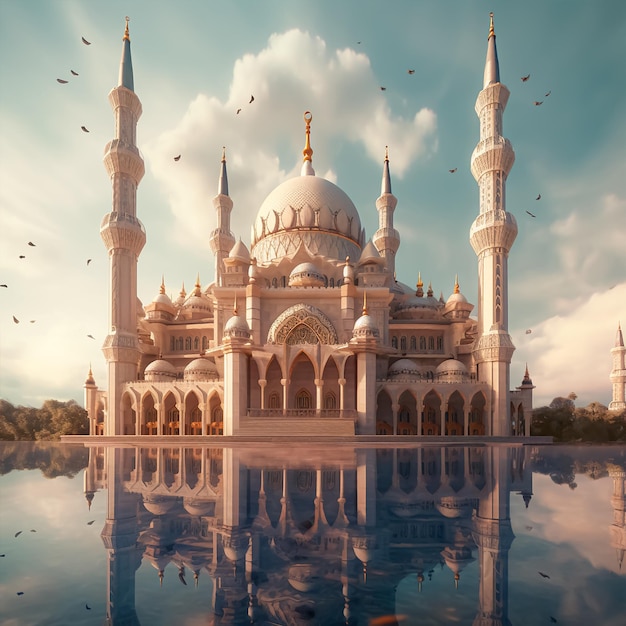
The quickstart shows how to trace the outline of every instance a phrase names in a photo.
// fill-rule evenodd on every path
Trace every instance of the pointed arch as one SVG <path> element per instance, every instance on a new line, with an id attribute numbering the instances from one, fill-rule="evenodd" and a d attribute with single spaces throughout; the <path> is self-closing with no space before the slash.
<path id="1" fill-rule="evenodd" d="M 441 413 L 441 398 L 437 392 L 431 389 L 424 397 L 423 404 L 422 435 L 440 435 Z"/>
<path id="2" fill-rule="evenodd" d="M 459 436 L 463 434 L 464 412 L 464 401 L 461 394 L 457 389 L 449 396 L 445 418 L 445 435 Z"/>
<path id="3" fill-rule="evenodd" d="M 142 434 L 154 434 L 158 433 L 158 423 L 157 400 L 149 390 L 143 397 L 141 403 L 142 411 L 141 428 Z"/>
<path id="4" fill-rule="evenodd" d="M 486 399 L 483 393 L 479 391 L 472 398 L 470 406 L 469 435 L 473 435 L 480 436 L 485 435 L 485 417 Z"/>
<path id="5" fill-rule="evenodd" d="M 413 435 L 417 434 L 417 409 L 415 397 L 413 395 L 409 390 L 405 390 L 400 396 L 398 402 L 399 406 L 398 411 L 398 426 L 397 431 L 399 435 Z"/>
<path id="6" fill-rule="evenodd" d="M 379 393 L 377 399 L 376 424 L 376 434 L 381 435 L 393 435 L 393 421 L 392 402 L 390 397 L 386 390 L 382 389 Z"/>
<path id="7" fill-rule="evenodd" d="M 168 391 L 164 397 L 162 407 L 163 405 L 164 424 L 165 434 L 181 434 L 180 413 L 176 398 L 172 392 Z"/>
<path id="8" fill-rule="evenodd" d="M 323 389 L 323 406 L 322 408 L 330 410 L 339 408 L 340 387 L 339 382 L 339 370 L 335 360 L 331 357 L 327 361 L 323 369 L 322 379 Z"/>
<path id="9" fill-rule="evenodd" d="M 267 343 L 283 345 L 318 344 L 333 345 L 338 343 L 337 333 L 330 319 L 320 310 L 321 309 L 300 303 L 290 307 L 277 317 L 269 329 Z"/>
<path id="10" fill-rule="evenodd" d="M 184 423 L 183 432 L 186 434 L 202 434 L 202 411 L 201 413 L 199 398 L 193 390 L 186 395 L 184 403 Z"/>
<path id="11" fill-rule="evenodd" d="M 127 392 L 122 395 L 122 409 L 124 434 L 128 434 L 135 435 L 136 413 L 133 403 L 133 398 L 131 394 Z M 100 435 L 104 434 L 104 408 L 101 400 L 97 403 L 96 418 L 96 434 Z M 147 432 L 144 434 L 150 434 L 147 428 Z M 155 426 L 155 435 L 157 431 Z"/>
<path id="12" fill-rule="evenodd" d="M 315 380 L 317 378 L 314 365 L 310 358 L 304 352 L 300 352 L 292 362 L 289 379 L 289 391 L 288 408 L 301 409 L 316 409 L 316 391 Z"/>

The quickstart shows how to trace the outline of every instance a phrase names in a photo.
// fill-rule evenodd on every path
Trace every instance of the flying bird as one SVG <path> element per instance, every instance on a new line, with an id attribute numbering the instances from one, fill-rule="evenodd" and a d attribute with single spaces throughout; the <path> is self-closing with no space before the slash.
<path id="1" fill-rule="evenodd" d="M 28 245 L 32 247 L 36 247 L 36 246 L 31 240 L 30 242 L 29 240 Z"/>
<path id="2" fill-rule="evenodd" d="M 8 288 L 8 285 L 6 284 L 1 284 L 0 287 L 7 288 Z"/>
<path id="3" fill-rule="evenodd" d="M 20 591 L 15 594 L 19 596 L 24 595 L 24 593 L 25 592 Z"/>
<path id="4" fill-rule="evenodd" d="M 31 324 L 36 322 L 36 320 L 30 320 L 30 322 Z M 30 531 L 33 532 L 37 532 L 34 530 Z"/>
<path id="5" fill-rule="evenodd" d="M 407 73 L 411 75 L 415 73 L 415 70 L 413 69 L 409 69 L 408 68 Z"/>
<path id="6" fill-rule="evenodd" d="M 449 173 L 454 173 L 456 172 L 458 168 L 453 168 L 455 169 L 449 169 Z"/>
<path id="7" fill-rule="evenodd" d="M 380 88 L 381 91 L 386 91 L 386 87 L 382 86 Z"/>
<path id="8" fill-rule="evenodd" d="M 540 200 L 541 198 L 541 194 L 538 194 L 537 198 L 536 196 L 536 200 Z"/>
<path id="9" fill-rule="evenodd" d="M 20 323 L 19 319 L 18 319 L 14 316 L 13 315 L 13 320 L 15 324 L 19 324 Z M 16 537 L 22 532 L 20 531 L 14 536 Z"/>
<path id="10" fill-rule="evenodd" d="M 88 522 L 87 521 L 87 525 L 92 525 L 95 521 L 96 520 L 92 520 Z"/>
<path id="11" fill-rule="evenodd" d="M 67 84 L 68 82 L 69 81 L 62 79 L 58 78 L 56 79 L 58 83 L 63 84 Z"/>
<path id="12" fill-rule="evenodd" d="M 550 621 L 553 623 L 557 623 L 557 619 L 555 617 L 551 616 L 550 617 Z"/>
<path id="13" fill-rule="evenodd" d="M 22 532 L 23 531 L 19 531 L 13 535 L 17 538 Z M 16 319 L 14 316 L 14 320 Z"/>
<path id="14" fill-rule="evenodd" d="M 34 529 L 31 529 L 30 531 L 31 533 L 35 533 L 38 532 Z"/>
<path id="15" fill-rule="evenodd" d="M 255 99 L 253 95 L 251 95 L 249 102 L 250 103 L 254 102 Z"/>
<path id="16" fill-rule="evenodd" d="M 87 263 L 86 261 L 87 266 L 91 263 L 92 259 L 87 259 Z"/>
<path id="17" fill-rule="evenodd" d="M 547 92 L 544 97 L 549 97 L 551 94 L 551 90 Z"/>
<path id="18" fill-rule="evenodd" d="M 91 610 L 91 607 L 87 604 L 85 604 L 86 611 L 87 610 Z"/>
<path id="19" fill-rule="evenodd" d="M 534 104 L 535 106 L 539 106 L 543 104 L 543 101 L 535 101 Z"/>
<path id="20" fill-rule="evenodd" d="M 547 574 L 540 571 L 538 572 L 541 577 L 544 578 L 550 579 L 550 576 Z"/>
<path id="21" fill-rule="evenodd" d="M 174 157 L 174 161 L 179 161 L 181 157 L 181 154 L 178 155 Z"/>
<path id="22" fill-rule="evenodd" d="M 531 531 L 533 528 L 533 526 L 528 525 L 524 527 L 527 529 L 525 530 Z M 529 332 L 528 330 L 527 332 Z"/>
<path id="23" fill-rule="evenodd" d="M 2 558 L 6 556 L 5 554 L 0 554 L 0 558 Z"/>
<path id="24" fill-rule="evenodd" d="M 236 112 L 237 116 L 241 111 L 243 109 L 239 108 L 238 108 Z"/>
<path id="25" fill-rule="evenodd" d="M 81 126 L 81 130 L 86 133 L 87 133 L 91 132 L 84 126 Z"/>
<path id="26" fill-rule="evenodd" d="M 73 70 L 70 70 L 72 75 L 76 76 L 80 75 L 78 73 Z"/>
<path id="27" fill-rule="evenodd" d="M 82 39 L 81 37 L 82 41 L 85 45 L 91 45 L 91 42 L 87 41 L 83 36 Z"/>
<path id="28" fill-rule="evenodd" d="M 522 77 L 521 78 L 522 82 L 525 82 L 529 80 L 530 76 L 530 74 L 527 75 Z"/>
<path id="29" fill-rule="evenodd" d="M 525 334 L 531 334 L 532 332 L 532 330 L 531 329 L 527 329 L 525 332 Z M 525 527 L 530 530 L 531 529 L 533 528 L 531 527 L 527 527 L 529 526 Z"/>
<path id="30" fill-rule="evenodd" d="M 19 255 L 20 260 L 21 259 L 25 259 L 26 258 L 25 255 Z"/>
<path id="31" fill-rule="evenodd" d="M 87 337 L 92 339 L 95 340 L 95 338 L 90 334 L 88 334 Z"/>
<path id="32" fill-rule="evenodd" d="M 526 213 L 531 216 L 531 217 L 536 218 L 536 215 L 527 210 L 526 209 Z"/>

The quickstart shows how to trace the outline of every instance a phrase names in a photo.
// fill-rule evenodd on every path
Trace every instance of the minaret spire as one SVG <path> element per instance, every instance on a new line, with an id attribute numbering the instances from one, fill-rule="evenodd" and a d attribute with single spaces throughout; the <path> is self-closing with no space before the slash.
<path id="1" fill-rule="evenodd" d="M 126 16 L 126 24 L 123 39 L 123 45 L 120 66 L 118 86 L 122 86 L 134 92 L 134 84 L 132 63 L 131 54 L 129 28 L 130 17 Z"/>
<path id="2" fill-rule="evenodd" d="M 610 350 L 613 358 L 613 365 L 610 377 L 612 385 L 612 400 L 607 408 L 611 411 L 621 411 L 626 409 L 626 350 L 621 327 L 619 321 L 615 341 L 615 346 Z"/>
<path id="3" fill-rule="evenodd" d="M 397 198 L 391 193 L 391 181 L 389 163 L 389 149 L 386 145 L 381 186 L 381 194 L 376 201 L 376 207 L 379 214 L 379 227 L 372 238 L 372 242 L 380 255 L 385 261 L 386 268 L 392 280 L 392 286 L 395 286 L 395 256 L 400 244 L 400 236 L 393 224 L 393 214 L 397 204 Z"/>
<path id="4" fill-rule="evenodd" d="M 483 89 L 494 83 L 500 83 L 499 64 L 497 55 L 496 40 L 493 18 L 493 11 L 490 15 L 490 26 L 488 38 L 488 43 L 486 60 L 484 74 Z"/>
<path id="5" fill-rule="evenodd" d="M 470 228 L 470 242 L 478 258 L 479 271 L 478 339 L 474 345 L 473 353 L 478 369 L 478 379 L 487 382 L 492 390 L 486 436 L 507 436 L 511 434 L 511 424 L 509 418 L 510 361 L 515 348 L 508 332 L 508 256 L 517 234 L 517 224 L 513 215 L 506 211 L 506 180 L 516 158 L 510 143 L 502 134 L 502 118 L 510 92 L 500 81 L 492 14 L 490 24 L 483 90 L 478 95 L 475 106 L 476 113 L 480 120 L 480 130 L 479 141 L 471 157 L 471 171 L 479 187 L 479 215 Z"/>
<path id="6" fill-rule="evenodd" d="M 215 282 L 219 287 L 222 283 L 222 275 L 225 270 L 223 260 L 227 257 L 235 242 L 235 238 L 230 229 L 230 216 L 233 206 L 233 202 L 229 195 L 226 162 L 225 147 L 223 147 L 218 184 L 218 190 L 217 194 L 213 199 L 213 204 L 217 214 L 217 225 L 210 235 L 209 242 L 212 250 L 215 256 Z"/>

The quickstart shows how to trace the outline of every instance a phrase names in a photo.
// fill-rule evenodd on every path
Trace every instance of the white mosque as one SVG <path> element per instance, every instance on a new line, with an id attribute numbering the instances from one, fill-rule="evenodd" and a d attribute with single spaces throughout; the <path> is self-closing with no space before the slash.
<path id="1" fill-rule="evenodd" d="M 213 199 L 217 223 L 209 239 L 215 258 L 215 278 L 207 287 L 198 280 L 191 291 L 171 300 L 163 283 L 156 298 L 144 307 L 137 298 L 137 263 L 147 235 L 138 217 L 136 194 L 145 166 L 136 143 L 136 130 L 143 106 L 134 91 L 128 22 L 125 29 L 118 86 L 108 94 L 115 116 L 115 136 L 105 149 L 104 163 L 113 187 L 112 211 L 103 218 L 100 231 L 110 259 L 109 329 L 103 348 L 108 367 L 108 390 L 99 389 L 90 373 L 84 385 L 91 435 L 294 436 L 412 435 L 417 436 L 529 436 L 533 384 L 527 371 L 519 387 L 510 391 L 510 362 L 515 349 L 508 331 L 508 256 L 517 234 L 516 219 L 505 209 L 505 182 L 516 157 L 509 141 L 503 135 L 502 117 L 510 93 L 500 79 L 492 15 L 488 38 L 483 87 L 475 103 L 481 133 L 470 164 L 479 188 L 478 214 L 468 236 L 478 259 L 478 317 L 469 317 L 474 307 L 461 292 L 458 280 L 450 281 L 451 295 L 438 297 L 419 278 L 415 289 L 396 280 L 395 259 L 401 236 L 393 226 L 397 198 L 393 195 L 388 152 L 383 162 L 381 191 L 375 202 L 380 228 L 368 239 L 354 203 L 337 185 L 315 174 L 310 137 L 312 114 L 304 113 L 305 138 L 301 174 L 277 186 L 262 203 L 253 222 L 249 247 L 229 229 L 233 201 L 229 195 L 226 156 L 222 156 L 217 195 Z"/>

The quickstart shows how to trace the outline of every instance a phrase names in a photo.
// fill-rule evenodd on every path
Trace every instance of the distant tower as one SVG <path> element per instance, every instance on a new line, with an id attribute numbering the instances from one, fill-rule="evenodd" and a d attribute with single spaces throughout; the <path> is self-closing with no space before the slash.
<path id="1" fill-rule="evenodd" d="M 385 261 L 385 265 L 387 270 L 393 278 L 395 275 L 395 256 L 400 244 L 400 235 L 393 225 L 393 214 L 397 204 L 397 198 L 392 194 L 389 164 L 388 150 L 386 148 L 381 188 L 381 194 L 375 203 L 379 214 L 379 228 L 374 234 L 372 241 L 378 252 Z"/>
<path id="2" fill-rule="evenodd" d="M 112 211 L 102 221 L 100 233 L 108 252 L 110 261 L 109 330 L 102 349 L 108 365 L 108 410 L 104 435 L 123 434 L 121 402 L 123 383 L 137 379 L 137 370 L 140 357 L 137 332 L 137 260 L 146 240 L 144 228 L 136 216 L 136 194 L 138 185 L 144 174 L 144 164 L 136 144 L 136 126 L 142 112 L 141 102 L 134 92 L 129 31 L 127 17 L 120 67 L 118 86 L 110 90 L 109 99 L 115 115 L 115 138 L 106 145 L 103 161 L 111 180 L 113 191 Z"/>
<path id="3" fill-rule="evenodd" d="M 233 206 L 233 201 L 229 196 L 226 164 L 225 149 L 223 149 L 217 195 L 213 198 L 213 202 L 217 215 L 217 226 L 212 232 L 210 236 L 210 245 L 215 257 L 215 282 L 216 286 L 222 286 L 222 274 L 224 270 L 223 260 L 227 257 L 235 242 L 235 238 L 230 230 L 230 216 Z"/>
<path id="4" fill-rule="evenodd" d="M 514 216 L 505 210 L 505 184 L 515 158 L 510 142 L 502 136 L 502 118 L 510 93 L 500 80 L 492 13 L 491 15 L 483 89 L 476 99 L 475 110 L 480 120 L 480 139 L 471 157 L 471 171 L 479 186 L 480 212 L 470 230 L 470 242 L 478 258 L 479 293 L 478 314 L 478 337 L 473 350 L 474 357 L 478 367 L 478 379 L 490 384 L 492 391 L 486 434 L 492 436 L 505 436 L 510 434 L 509 405 L 510 362 L 515 348 L 508 332 L 508 255 L 516 237 L 518 228 Z"/>
<path id="5" fill-rule="evenodd" d="M 612 401 L 607 408 L 611 411 L 621 411 L 626 410 L 626 349 L 624 342 L 620 323 L 618 323 L 615 345 L 611 350 L 613 357 L 613 368 L 610 375 L 613 390 Z"/>

